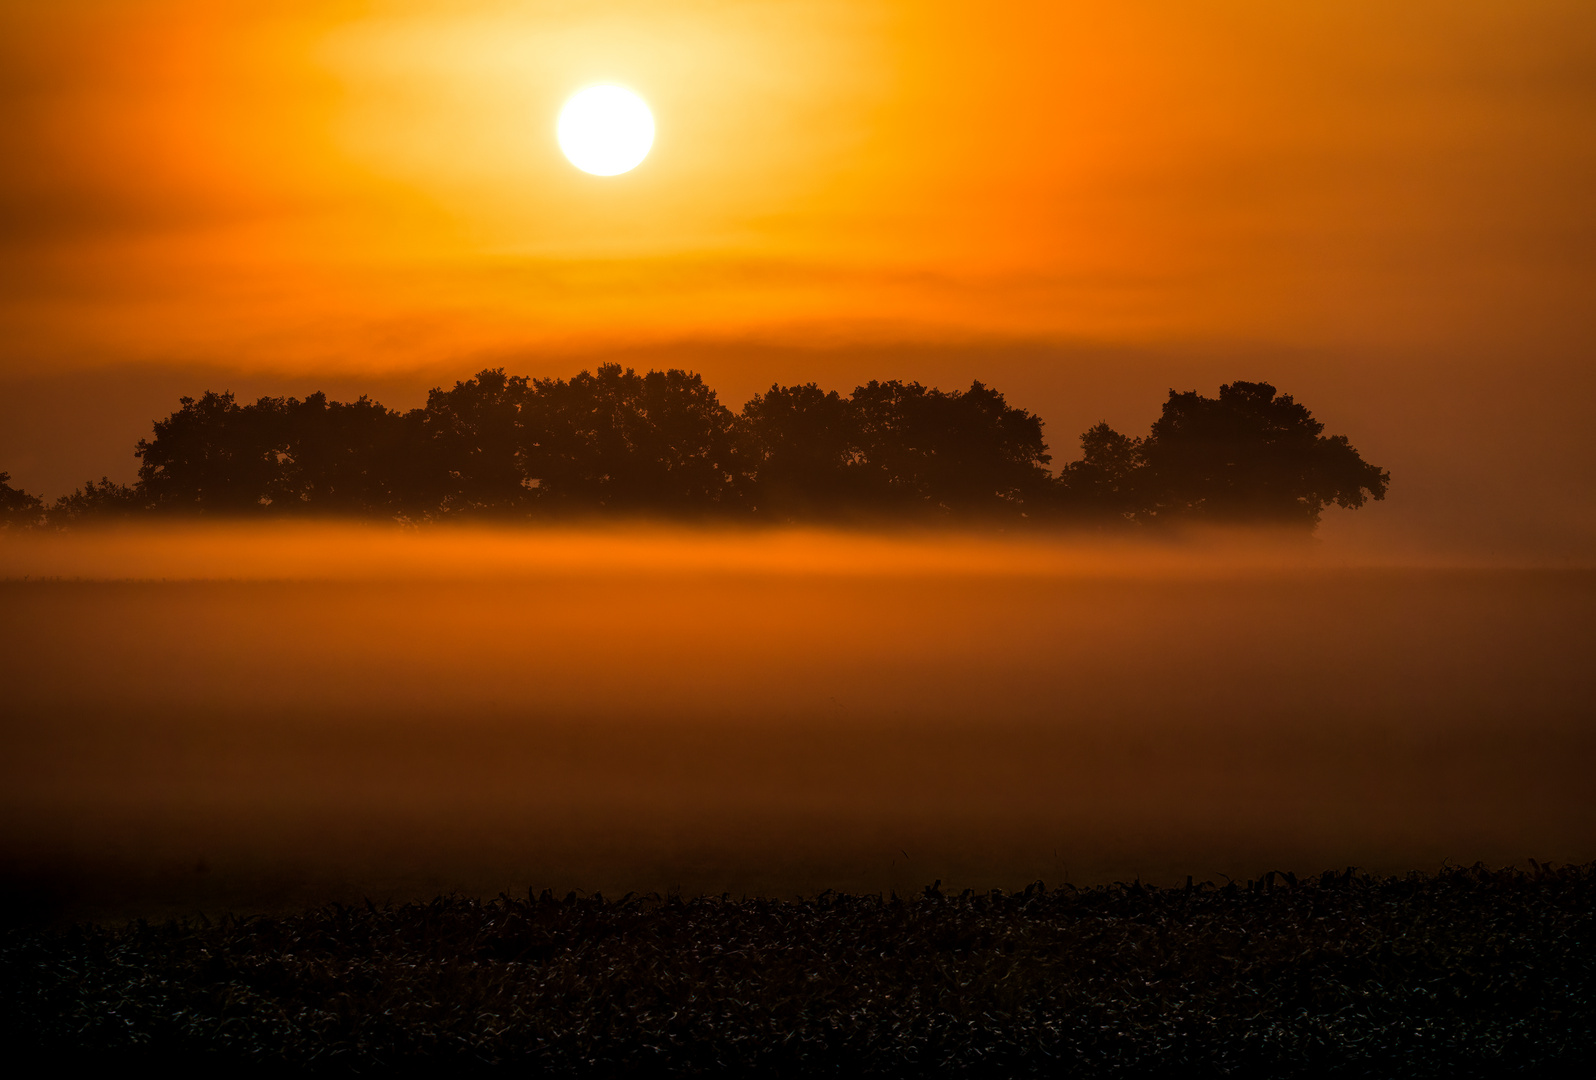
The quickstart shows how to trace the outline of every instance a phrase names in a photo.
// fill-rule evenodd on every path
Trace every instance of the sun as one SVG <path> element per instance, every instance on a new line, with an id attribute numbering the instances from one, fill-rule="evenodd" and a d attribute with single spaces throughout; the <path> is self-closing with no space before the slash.
<path id="1" fill-rule="evenodd" d="M 560 113 L 557 130 L 560 147 L 572 164 L 591 175 L 611 176 L 631 171 L 646 157 L 653 143 L 655 132 L 653 116 L 645 102 L 634 92 L 617 85 L 597 85 L 580 90 L 568 100 Z"/>

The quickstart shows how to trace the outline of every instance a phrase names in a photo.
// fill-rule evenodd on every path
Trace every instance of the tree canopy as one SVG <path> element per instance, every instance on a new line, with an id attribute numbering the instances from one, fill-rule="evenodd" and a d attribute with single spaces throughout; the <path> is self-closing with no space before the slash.
<path id="1" fill-rule="evenodd" d="M 797 387 L 774 386 L 745 405 L 737 429 L 749 463 L 752 508 L 756 513 L 779 519 L 850 516 L 869 511 L 950 517 L 1022 516 L 1039 508 L 1052 481 L 1040 418 L 1007 404 L 1001 394 L 976 381 L 966 392 L 945 392 L 895 380 L 858 386 L 847 399 L 811 384 Z"/>
<path id="2" fill-rule="evenodd" d="M 1063 479 L 1070 498 L 1084 509 L 1150 521 L 1191 520 L 1317 525 L 1322 510 L 1332 503 L 1345 508 L 1360 508 L 1367 499 L 1383 500 L 1389 484 L 1389 473 L 1364 461 L 1344 436 L 1327 436 L 1308 410 L 1267 382 L 1239 382 L 1222 385 L 1217 399 L 1173 389 L 1145 439 L 1128 438 L 1101 423 L 1082 436 L 1083 460 L 1065 468 Z"/>
<path id="3" fill-rule="evenodd" d="M 45 518 L 44 504 L 40 498 L 10 485 L 10 473 L 0 471 L 0 529 L 19 528 L 29 528 L 43 523 Z"/>
<path id="4" fill-rule="evenodd" d="M 1042 420 L 977 380 L 965 391 L 945 391 L 912 382 L 872 380 L 846 396 L 810 384 L 770 387 L 733 414 L 694 373 L 676 369 L 642 373 L 610 363 L 567 379 L 530 379 L 495 368 L 430 392 L 425 406 L 401 413 L 369 399 L 266 397 L 241 405 L 229 391 L 187 397 L 134 448 L 140 463 L 136 484 L 93 481 L 49 507 L 0 476 L 0 525 L 26 527 L 150 513 L 246 516 L 327 514 L 417 520 L 486 517 L 520 519 L 616 513 L 767 520 L 1070 521 L 1151 525 L 1180 521 L 1263 522 L 1313 528 L 1328 505 L 1355 508 L 1385 497 L 1390 474 L 1363 460 L 1344 435 L 1327 436 L 1308 410 L 1266 382 L 1225 383 L 1216 398 L 1172 390 L 1147 435 L 1133 438 L 1100 423 L 1081 435 L 1081 457 L 1053 473 Z"/>

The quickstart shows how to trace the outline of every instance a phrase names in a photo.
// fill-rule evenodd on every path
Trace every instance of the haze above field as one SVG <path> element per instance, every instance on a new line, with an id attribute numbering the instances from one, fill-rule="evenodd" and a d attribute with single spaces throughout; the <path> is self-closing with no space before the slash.
<path id="1" fill-rule="evenodd" d="M 794 894 L 829 888 L 910 893 L 937 878 L 957 888 L 1230 875 L 1244 880 L 1268 867 L 1357 865 L 1388 872 L 1453 863 L 1589 859 L 1595 814 L 1588 783 L 1596 577 L 1586 570 L 1405 565 L 1331 541 L 1214 535 L 1199 543 L 1109 543 L 983 534 L 658 529 L 474 529 L 270 524 L 22 534 L 0 546 L 0 676 L 12 690 L 0 726 L 0 863 L 15 882 L 74 916 L 289 908 L 328 900 L 578 889 Z"/>
<path id="2" fill-rule="evenodd" d="M 1579 557 L 1596 537 L 1596 442 L 1589 435 L 1596 168 L 1596 14 L 1584 3 L 1422 4 L 1018 5 L 851 3 L 435 3 L 204 5 L 187 0 L 5 3 L 0 4 L 0 144 L 9 166 L 0 181 L 0 469 L 51 498 L 93 476 L 132 477 L 131 445 L 185 393 L 374 395 L 399 408 L 488 364 L 562 377 L 603 360 L 698 369 L 731 405 L 779 380 L 846 390 L 869 378 L 906 378 L 957 389 L 980 377 L 1044 418 L 1058 462 L 1072 458 L 1077 434 L 1098 419 L 1142 431 L 1169 387 L 1213 392 L 1222 380 L 1266 379 L 1295 395 L 1394 476 L 1392 501 L 1325 526 L 1500 555 Z M 659 133 L 648 160 L 623 177 L 590 178 L 567 165 L 553 136 L 558 105 L 580 84 L 624 82 L 651 103 Z"/>

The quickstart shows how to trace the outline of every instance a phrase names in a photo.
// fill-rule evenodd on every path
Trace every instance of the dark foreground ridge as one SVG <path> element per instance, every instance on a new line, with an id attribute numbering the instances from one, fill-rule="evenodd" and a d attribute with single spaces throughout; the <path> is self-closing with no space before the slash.
<path id="1" fill-rule="evenodd" d="M 1434 1076 L 1561 1075 L 1596 1057 L 1596 864 L 1525 871 L 1470 868 L 1396 879 L 1335 872 L 1304 881 L 1278 872 L 1246 884 L 1160 889 L 1139 885 L 946 896 L 934 886 L 914 900 L 827 894 L 806 901 L 646 898 L 441 899 L 399 907 L 333 907 L 293 917 L 46 931 L 13 929 L 4 936 L 1 1012 L 8 1055 L 101 1056 L 364 1071 L 417 1063 L 510 1066 L 525 1076 L 753 1075 L 1004 1076 Z"/>

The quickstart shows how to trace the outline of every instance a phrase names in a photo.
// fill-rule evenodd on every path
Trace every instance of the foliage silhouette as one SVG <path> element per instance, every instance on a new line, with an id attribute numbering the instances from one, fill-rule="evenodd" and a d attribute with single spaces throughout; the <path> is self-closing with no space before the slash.
<path id="1" fill-rule="evenodd" d="M 1101 519 L 1132 519 L 1141 507 L 1138 498 L 1138 481 L 1145 464 L 1144 439 L 1128 437 L 1114 430 L 1105 422 L 1101 422 L 1081 435 L 1082 458 L 1063 467 L 1060 477 L 1061 505 L 1079 516 Z"/>
<path id="2" fill-rule="evenodd" d="M 915 383 L 872 381 L 845 398 L 811 384 L 795 387 L 777 386 L 748 402 L 739 418 L 739 431 L 753 465 L 753 509 L 764 516 L 782 520 L 880 513 L 921 516 L 1020 516 L 1046 505 L 1052 484 L 1040 418 L 1005 403 L 1003 395 L 975 381 L 969 391 L 947 393 Z"/>
<path id="3" fill-rule="evenodd" d="M 766 518 L 785 521 L 845 516 L 869 505 L 869 487 L 851 401 L 810 383 L 791 387 L 773 385 L 768 392 L 756 395 L 744 406 L 737 420 L 737 435 L 753 474 L 749 493 L 755 512 Z"/>
<path id="4" fill-rule="evenodd" d="M 30 528 L 42 524 L 45 519 L 43 502 L 40 498 L 10 485 L 10 473 L 0 471 L 0 530 L 12 528 Z"/>
<path id="5" fill-rule="evenodd" d="M 321 392 L 301 399 L 262 397 L 251 405 L 239 406 L 230 392 L 208 392 L 198 399 L 182 397 L 180 410 L 155 423 L 153 440 L 140 440 L 134 453 L 140 458 L 139 485 L 154 507 L 203 513 L 291 513 L 308 510 L 360 514 L 392 514 L 402 509 L 401 491 L 415 464 L 407 459 L 413 441 L 404 437 L 402 417 L 363 397 L 352 403 L 329 402 Z"/>
<path id="6" fill-rule="evenodd" d="M 1364 461 L 1344 436 L 1327 436 L 1308 410 L 1267 383 L 1225 383 L 1216 398 L 1172 390 L 1148 436 L 1135 439 L 1100 423 L 1081 436 L 1082 456 L 1053 475 L 1042 420 L 980 382 L 950 393 L 915 382 L 871 381 L 846 396 L 810 384 L 770 387 L 733 414 L 697 374 L 677 369 L 644 373 L 610 363 L 566 379 L 530 379 L 495 368 L 430 392 L 425 406 L 401 414 L 363 396 L 354 402 L 271 397 L 240 405 L 229 391 L 186 398 L 137 445 L 139 483 L 90 482 L 46 511 L 40 501 L 5 484 L 0 492 L 7 524 L 28 527 L 148 512 L 266 516 L 329 514 L 417 520 L 481 517 L 523 519 L 602 514 L 714 516 L 785 522 L 883 517 L 926 521 L 1263 522 L 1313 529 L 1326 505 L 1356 508 L 1386 495 L 1390 474 Z"/>
<path id="7" fill-rule="evenodd" d="M 1383 501 L 1389 484 L 1388 473 L 1363 461 L 1344 436 L 1322 436 L 1323 425 L 1305 408 L 1267 383 L 1238 382 L 1221 386 L 1218 399 L 1205 398 L 1194 391 L 1171 394 L 1142 449 L 1146 469 L 1138 486 L 1143 512 L 1154 517 L 1194 516 L 1226 521 L 1263 520 L 1316 525 L 1322 508 L 1332 503 L 1348 509 L 1363 506 L 1366 497 Z"/>
<path id="8" fill-rule="evenodd" d="M 149 510 L 149 500 L 141 488 L 114 482 L 103 476 L 100 481 L 86 481 L 83 487 L 68 495 L 60 497 L 49 511 L 49 519 L 52 524 L 62 526 L 84 521 L 131 517 Z"/>
<path id="9" fill-rule="evenodd" d="M 1383 500 L 1389 485 L 1389 472 L 1364 462 L 1345 436 L 1323 436 L 1323 425 L 1289 395 L 1278 394 L 1270 383 L 1239 382 L 1222 385 L 1217 399 L 1171 390 L 1160 416 L 1145 439 L 1130 438 L 1101 423 L 1082 435 L 1083 459 L 1065 467 L 1061 476 L 1064 505 L 1086 514 L 1165 522 L 1193 519 L 1227 523 L 1267 523 L 1315 527 L 1326 505 L 1360 508 L 1367 499 Z"/>
<path id="10" fill-rule="evenodd" d="M 541 505 L 562 509 L 701 514 L 738 507 L 748 480 L 736 446 L 733 415 L 698 375 L 677 369 L 640 374 L 610 363 L 591 373 L 584 371 L 570 380 L 537 380 L 528 399 L 522 448 L 529 482 Z"/>
<path id="11" fill-rule="evenodd" d="M 946 393 L 914 383 L 872 382 L 855 390 L 852 401 L 860 432 L 860 446 L 873 491 L 884 506 L 911 509 L 932 508 L 959 516 L 1023 513 L 1028 505 L 1033 511 L 1046 503 L 1053 481 L 1045 466 L 1051 459 L 1042 436 L 1042 421 L 1030 413 L 1007 405 L 1002 394 L 975 381 L 967 392 Z"/>
<path id="12" fill-rule="evenodd" d="M 529 388 L 528 379 L 506 375 L 502 369 L 488 370 L 447 390 L 432 389 L 425 408 L 406 415 L 401 424 L 409 442 L 410 470 L 398 490 L 399 501 L 413 516 L 455 516 L 489 512 L 511 514 L 526 507 L 530 497 L 525 474 L 523 415 Z"/>

